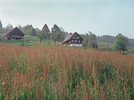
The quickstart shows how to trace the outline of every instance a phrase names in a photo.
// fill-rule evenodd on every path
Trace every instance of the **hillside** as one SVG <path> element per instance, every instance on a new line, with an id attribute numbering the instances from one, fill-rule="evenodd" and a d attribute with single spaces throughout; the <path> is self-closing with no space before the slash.
<path id="1" fill-rule="evenodd" d="M 116 38 L 115 36 L 105 35 L 101 36 L 100 36 L 96 39 L 98 39 L 98 43 L 107 44 L 113 44 L 115 42 Z M 128 38 L 129 47 L 133 48 L 134 46 L 134 39 Z"/>

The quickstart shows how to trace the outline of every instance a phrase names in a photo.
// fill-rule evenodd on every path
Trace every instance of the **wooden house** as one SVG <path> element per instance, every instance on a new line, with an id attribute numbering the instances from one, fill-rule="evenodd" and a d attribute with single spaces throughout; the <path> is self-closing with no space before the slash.
<path id="1" fill-rule="evenodd" d="M 72 47 L 82 47 L 82 42 L 83 40 L 81 36 L 76 32 L 72 34 L 71 32 L 65 39 L 62 44 L 65 44 Z"/>
<path id="2" fill-rule="evenodd" d="M 2 39 L 15 40 L 23 40 L 24 38 L 24 34 L 21 30 L 16 27 L 14 29 L 9 32 L 4 36 L 3 35 Z"/>

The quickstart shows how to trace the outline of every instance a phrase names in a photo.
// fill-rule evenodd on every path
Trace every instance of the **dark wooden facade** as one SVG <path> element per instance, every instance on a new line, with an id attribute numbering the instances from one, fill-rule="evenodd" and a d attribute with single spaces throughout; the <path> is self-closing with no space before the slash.
<path id="1" fill-rule="evenodd" d="M 83 40 L 81 36 L 76 32 L 72 34 L 71 32 L 68 36 L 67 36 L 63 42 L 63 44 L 66 44 L 70 46 L 82 46 L 82 42 Z"/>
<path id="2" fill-rule="evenodd" d="M 3 38 L 6 39 L 13 40 L 11 39 L 18 40 L 23 40 L 24 38 L 24 34 L 21 30 L 16 27 L 15 28 L 5 35 Z"/>

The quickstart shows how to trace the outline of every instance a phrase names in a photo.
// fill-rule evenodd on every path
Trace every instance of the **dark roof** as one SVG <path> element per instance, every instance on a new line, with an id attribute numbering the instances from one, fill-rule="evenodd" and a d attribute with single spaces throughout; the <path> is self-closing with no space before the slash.
<path id="1" fill-rule="evenodd" d="M 18 28 L 16 27 L 13 29 L 4 36 L 1 38 L 3 38 L 9 35 L 18 35 L 18 34 L 22 36 L 24 36 L 24 33 Z"/>
<path id="2" fill-rule="evenodd" d="M 72 38 L 74 34 L 76 34 L 83 40 L 81 36 L 76 32 L 72 34 L 72 33 L 69 34 L 62 43 L 64 44 L 64 43 L 68 41 Z"/>
<path id="3" fill-rule="evenodd" d="M 15 34 L 20 34 L 24 35 L 24 33 L 18 28 L 16 27 L 7 34 L 17 33 Z"/>

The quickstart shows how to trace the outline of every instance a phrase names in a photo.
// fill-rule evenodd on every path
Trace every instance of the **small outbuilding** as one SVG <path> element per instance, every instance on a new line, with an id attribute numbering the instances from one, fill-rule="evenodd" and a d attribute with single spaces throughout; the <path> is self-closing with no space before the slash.
<path id="1" fill-rule="evenodd" d="M 72 47 L 82 47 L 83 38 L 76 32 L 72 34 L 72 33 L 69 34 L 62 43 L 63 44 L 65 44 Z"/>
<path id="2" fill-rule="evenodd" d="M 15 27 L 14 29 L 9 32 L 4 36 L 3 35 L 2 39 L 15 40 L 23 40 L 24 38 L 24 34 L 19 28 Z"/>

